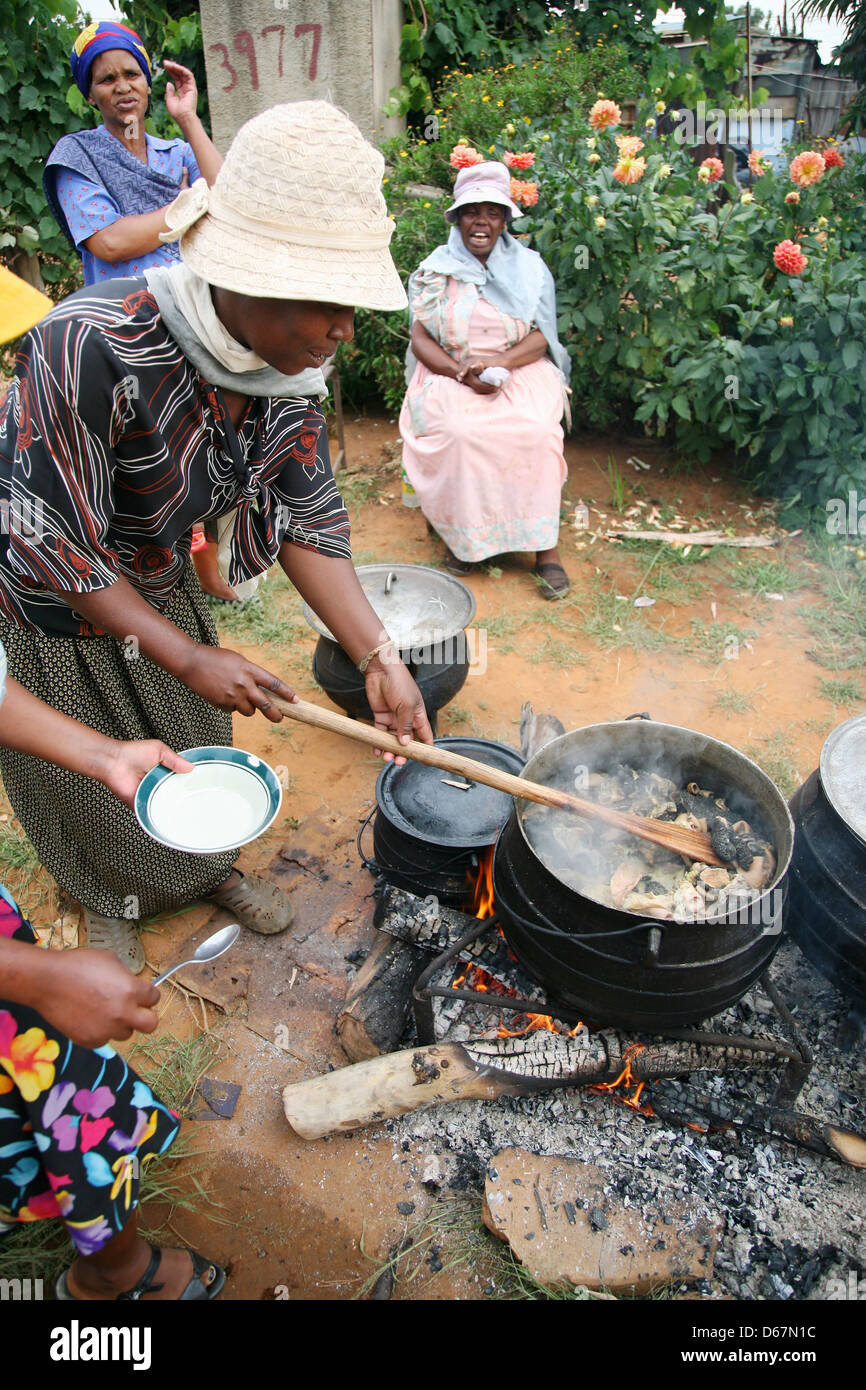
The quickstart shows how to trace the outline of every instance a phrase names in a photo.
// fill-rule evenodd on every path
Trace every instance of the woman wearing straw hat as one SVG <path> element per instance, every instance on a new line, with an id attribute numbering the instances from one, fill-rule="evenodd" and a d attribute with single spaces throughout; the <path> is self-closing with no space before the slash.
<path id="1" fill-rule="evenodd" d="M 523 213 L 510 198 L 510 173 L 504 164 L 488 160 L 461 170 L 455 183 L 453 203 L 444 216 L 452 227 L 448 241 L 425 259 L 410 278 L 411 345 L 407 357 L 407 391 L 400 417 L 404 467 L 429 523 L 446 543 L 445 566 L 458 575 L 471 572 L 477 562 L 502 552 L 534 552 L 534 571 L 545 599 L 562 598 L 570 586 L 557 549 L 561 488 L 566 476 L 561 421 L 570 362 L 557 336 L 553 278 L 541 258 L 510 234 L 509 222 Z"/>
<path id="2" fill-rule="evenodd" d="M 349 523 L 330 470 L 324 417 L 313 398 L 326 395 L 321 367 L 340 342 L 352 338 L 352 305 L 395 310 L 407 301 L 387 248 L 393 228 L 380 190 L 384 162 L 348 118 L 325 102 L 273 107 L 240 130 L 211 191 L 203 178 L 181 194 L 165 217 L 180 245 L 182 265 L 86 289 L 62 302 L 25 338 L 0 426 L 0 503 L 32 522 L 0 536 L 0 632 L 12 675 L 56 708 L 116 738 L 158 737 L 174 748 L 231 743 L 231 711 L 280 718 L 268 695 L 293 696 L 279 677 L 220 647 L 188 554 L 193 525 L 222 518 L 221 546 L 232 586 L 260 575 L 276 560 L 366 676 L 366 693 L 378 726 L 431 742 L 432 736 L 419 692 L 362 592 L 351 562 Z M 90 939 L 114 946 L 135 970 L 143 963 L 136 921 L 208 896 L 256 931 L 279 932 L 292 920 L 288 900 L 266 881 L 237 874 L 232 855 L 186 855 L 164 848 L 141 832 L 133 814 L 84 779 L 15 752 L 0 756 L 6 790 L 40 857 L 64 889 L 83 904 Z"/>

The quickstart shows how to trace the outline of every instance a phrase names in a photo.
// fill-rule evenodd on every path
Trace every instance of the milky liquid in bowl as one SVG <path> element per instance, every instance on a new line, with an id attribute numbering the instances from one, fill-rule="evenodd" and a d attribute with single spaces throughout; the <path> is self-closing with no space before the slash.
<path id="1" fill-rule="evenodd" d="M 198 764 L 191 772 L 166 777 L 154 790 L 148 802 L 148 815 L 157 835 L 176 847 L 193 851 L 217 852 L 226 847 L 233 847 L 253 837 L 269 815 L 269 791 L 259 778 L 241 765 L 227 762 Z"/>

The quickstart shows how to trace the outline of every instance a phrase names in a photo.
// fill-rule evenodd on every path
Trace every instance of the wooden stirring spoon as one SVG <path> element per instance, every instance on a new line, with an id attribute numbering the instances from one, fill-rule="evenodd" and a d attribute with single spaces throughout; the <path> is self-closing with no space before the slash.
<path id="1" fill-rule="evenodd" d="M 404 746 L 393 734 L 305 701 L 289 702 L 267 691 L 270 700 L 283 714 L 299 722 L 345 736 L 372 747 L 452 773 L 458 773 L 466 779 L 486 785 L 502 792 L 556 809 L 567 810 L 601 821 L 669 849 L 690 859 L 711 865 L 728 867 L 713 849 L 709 834 L 670 823 L 619 811 L 531 781 L 439 747 L 412 740 Z"/>

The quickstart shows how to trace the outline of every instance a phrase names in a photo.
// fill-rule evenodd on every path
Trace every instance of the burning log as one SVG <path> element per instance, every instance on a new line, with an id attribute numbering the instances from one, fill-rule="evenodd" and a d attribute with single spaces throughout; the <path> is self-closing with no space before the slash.
<path id="1" fill-rule="evenodd" d="M 397 887 L 387 886 L 382 893 L 374 917 L 374 924 L 383 931 L 412 945 L 437 955 L 447 950 L 466 934 L 476 919 L 470 914 L 441 905 L 435 895 L 421 898 Z"/>
<path id="2" fill-rule="evenodd" d="M 696 1071 L 720 1071 L 778 1065 L 779 1054 L 775 1044 L 767 1039 L 767 1052 L 760 1051 L 761 1039 L 753 1039 L 749 1048 L 674 1041 L 648 1045 L 625 1045 L 619 1034 L 607 1031 L 574 1039 L 546 1031 L 504 1040 L 445 1044 L 402 1051 L 360 1062 L 322 1076 L 286 1086 L 283 1092 L 284 1113 L 292 1129 L 302 1138 L 312 1140 L 331 1133 L 351 1131 L 414 1110 L 460 1099 L 496 1099 L 502 1096 L 522 1096 L 559 1087 L 611 1083 L 626 1076 L 634 1083 Z"/>
<path id="3" fill-rule="evenodd" d="M 379 937 L 354 980 L 343 1008 L 337 1018 L 336 1029 L 343 1048 L 350 1061 L 357 1062 L 391 1052 L 397 1047 L 403 1034 L 415 980 L 428 960 L 427 952 L 392 936 L 383 934 Z"/>
<path id="4" fill-rule="evenodd" d="M 802 1112 L 748 1101 L 735 1107 L 732 1103 L 686 1088 L 682 1099 L 670 1097 L 658 1089 L 653 1090 L 652 1107 L 655 1114 L 669 1122 L 692 1126 L 697 1122 L 702 1129 L 720 1131 L 744 1128 L 787 1141 L 827 1157 L 836 1158 L 849 1166 L 866 1169 L 866 1137 L 845 1130 Z"/>

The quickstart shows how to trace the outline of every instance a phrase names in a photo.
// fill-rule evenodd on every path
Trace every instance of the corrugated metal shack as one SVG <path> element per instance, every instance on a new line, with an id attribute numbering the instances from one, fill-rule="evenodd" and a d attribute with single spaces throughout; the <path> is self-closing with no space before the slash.
<path id="1" fill-rule="evenodd" d="M 856 83 L 839 75 L 838 66 L 822 64 L 819 54 L 818 41 L 791 34 L 774 34 L 767 30 L 752 28 L 752 88 L 764 87 L 769 93 L 768 105 L 777 113 L 789 136 L 798 121 L 803 121 L 803 132 L 819 137 L 828 135 L 839 127 L 842 113 L 856 93 Z M 683 61 L 689 61 L 694 50 L 705 45 L 706 40 L 694 41 L 682 30 L 661 30 L 662 41 L 675 49 Z M 747 78 L 745 71 L 737 92 L 746 100 Z M 739 32 L 745 35 L 745 15 L 736 19 Z"/>

